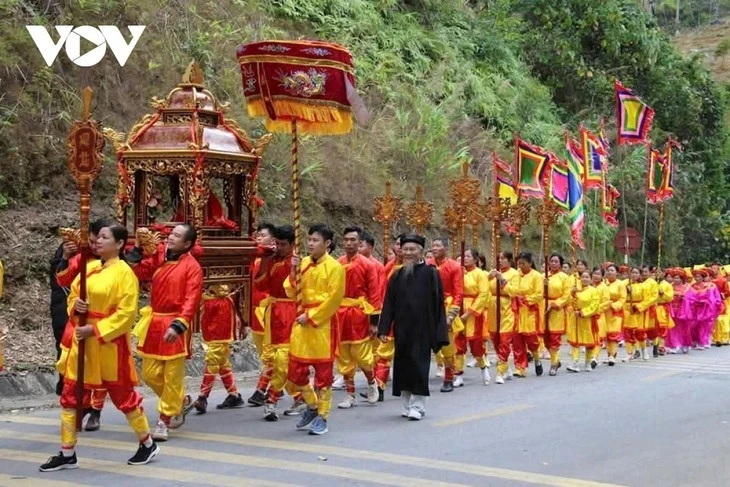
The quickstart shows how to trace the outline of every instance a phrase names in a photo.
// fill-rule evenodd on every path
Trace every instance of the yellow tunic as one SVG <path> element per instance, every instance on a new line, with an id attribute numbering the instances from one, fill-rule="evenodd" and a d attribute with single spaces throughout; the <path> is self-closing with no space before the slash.
<path id="1" fill-rule="evenodd" d="M 597 322 L 598 320 L 598 338 L 606 338 L 607 334 L 607 314 L 612 304 L 610 294 L 609 288 L 604 282 L 600 282 L 595 288 L 599 291 L 599 308 L 597 313 L 598 315 Z"/>
<path id="2" fill-rule="evenodd" d="M 632 283 L 627 289 L 627 297 L 624 309 L 624 328 L 646 330 L 646 311 L 649 307 L 651 300 L 650 291 L 646 288 L 645 283 Z M 632 309 L 635 306 L 638 310 L 637 312 Z"/>
<path id="3" fill-rule="evenodd" d="M 627 295 L 625 282 L 618 279 L 612 282 L 608 282 L 607 286 L 611 303 L 606 312 L 606 326 L 607 336 L 609 340 L 618 341 L 624 322 L 624 307 L 626 303 Z"/>
<path id="4" fill-rule="evenodd" d="M 547 315 L 548 326 L 551 333 L 562 334 L 566 332 L 570 307 L 570 301 L 572 286 L 572 280 L 570 276 L 561 271 L 551 275 L 548 280 L 548 303 L 553 307 Z"/>
<path id="5" fill-rule="evenodd" d="M 520 271 L 518 275 L 517 284 L 517 288 L 514 300 L 517 306 L 518 311 L 516 332 L 527 335 L 535 334 L 541 331 L 544 312 L 544 301 L 543 276 L 532 268 L 528 273 L 524 274 Z"/>
<path id="6" fill-rule="evenodd" d="M 573 302 L 573 308 L 581 313 L 575 318 L 575 325 L 568 331 L 568 341 L 572 347 L 581 347 L 579 346 L 591 347 L 595 346 L 597 339 L 597 320 L 595 319 L 600 307 L 601 301 L 601 294 L 598 288 L 589 286 L 577 292 Z"/>
<path id="7" fill-rule="evenodd" d="M 489 289 L 487 273 L 475 266 L 472 270 L 465 272 L 464 277 L 463 309 L 472 313 L 467 320 L 465 324 L 465 331 L 467 339 L 476 338 L 482 338 L 486 339 L 488 335 L 486 327 L 481 319 L 478 327 L 477 325 L 477 317 L 484 314 L 489 298 Z"/>
<path id="8" fill-rule="evenodd" d="M 645 300 L 641 306 L 642 310 L 646 312 L 646 328 L 649 329 L 655 328 L 657 323 L 656 316 L 656 305 L 658 301 L 659 293 L 659 284 L 652 278 L 648 278 L 643 283 L 645 286 L 646 291 Z"/>
<path id="9" fill-rule="evenodd" d="M 84 384 L 94 387 L 114 387 L 136 385 L 138 380 L 133 358 L 131 352 L 131 331 L 135 323 L 138 310 L 139 288 L 138 280 L 131 268 L 126 263 L 115 258 L 103 264 L 99 259 L 87 264 L 87 295 L 88 311 L 87 324 L 93 325 L 94 335 L 85 339 L 85 357 Z M 80 275 L 74 279 L 68 298 L 68 307 L 69 319 L 61 343 L 62 353 L 56 367 L 66 380 L 77 381 L 77 372 L 78 341 L 75 335 L 78 317 L 74 315 L 74 304 L 79 295 Z"/>
<path id="10" fill-rule="evenodd" d="M 657 290 L 658 288 L 656 311 L 656 322 L 658 326 L 665 327 L 669 329 L 674 328 L 675 323 L 671 315 L 670 307 L 674 297 L 674 290 L 672 285 L 664 279 L 658 285 Z"/>
<path id="11" fill-rule="evenodd" d="M 518 270 L 510 268 L 502 273 L 503 277 L 507 282 L 500 290 L 500 317 L 501 321 L 499 329 L 500 334 L 513 333 L 515 329 L 515 318 L 511 303 L 512 298 L 517 288 Z M 496 306 L 497 300 L 497 290 L 498 282 L 495 277 L 494 279 L 489 279 L 489 295 L 488 316 L 487 320 L 490 332 L 497 332 L 497 310 Z"/>
<path id="12" fill-rule="evenodd" d="M 305 324 L 295 323 L 292 329 L 290 344 L 290 358 L 304 363 L 327 362 L 335 361 L 338 342 L 338 327 L 335 316 L 344 296 L 345 290 L 345 268 L 327 253 L 314 263 L 309 256 L 304 258 L 301 263 L 302 275 L 302 289 L 304 310 L 308 318 Z M 296 298 L 295 284 L 290 276 L 283 284 L 288 297 L 292 299 Z"/>

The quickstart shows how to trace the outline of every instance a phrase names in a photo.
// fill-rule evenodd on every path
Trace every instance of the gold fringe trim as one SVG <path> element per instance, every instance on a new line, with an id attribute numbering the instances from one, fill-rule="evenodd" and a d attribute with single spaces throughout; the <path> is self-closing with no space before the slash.
<path id="1" fill-rule="evenodd" d="M 289 100 L 272 100 L 274 109 L 279 115 L 278 120 L 271 120 L 262 99 L 248 100 L 248 112 L 251 117 L 266 117 L 266 127 L 268 131 L 278 133 L 291 133 L 291 118 L 297 118 L 297 130 L 302 133 L 314 135 L 340 135 L 350 133 L 353 129 L 353 123 L 351 113 L 349 109 L 333 106 L 315 105 Z"/>

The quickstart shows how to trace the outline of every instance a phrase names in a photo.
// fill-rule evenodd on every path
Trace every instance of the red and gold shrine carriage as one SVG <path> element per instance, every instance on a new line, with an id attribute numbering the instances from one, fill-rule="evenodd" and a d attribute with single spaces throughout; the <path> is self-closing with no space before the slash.
<path id="1" fill-rule="evenodd" d="M 190 223 L 197 229 L 203 253 L 200 261 L 203 268 L 205 291 L 217 295 L 223 284 L 229 289 L 240 289 L 240 309 L 245 320 L 250 322 L 250 301 L 252 284 L 251 265 L 258 252 L 253 236 L 258 209 L 262 202 L 257 195 L 257 174 L 263 151 L 271 139 L 270 133 L 254 140 L 233 120 L 226 118 L 228 104 L 220 104 L 205 87 L 200 68 L 191 62 L 181 82 L 163 99 L 151 98 L 155 113 L 145 115 L 131 130 L 125 140 L 120 134 L 108 129 L 104 132 L 113 141 L 117 155 L 118 178 L 116 199 L 117 218 L 121 224 L 133 227 L 135 235 L 146 228 L 164 235 L 177 224 Z"/>

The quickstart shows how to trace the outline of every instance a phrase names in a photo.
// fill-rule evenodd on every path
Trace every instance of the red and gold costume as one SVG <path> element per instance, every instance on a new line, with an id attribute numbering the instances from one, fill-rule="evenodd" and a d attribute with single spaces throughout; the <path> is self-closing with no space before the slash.
<path id="1" fill-rule="evenodd" d="M 605 282 L 601 281 L 600 283 L 593 286 L 599 291 L 599 307 L 596 315 L 597 317 L 597 336 L 596 347 L 593 348 L 591 356 L 592 359 L 597 360 L 602 346 L 606 343 L 607 335 L 607 314 L 611 304 L 610 290 Z"/>
<path id="2" fill-rule="evenodd" d="M 625 283 L 622 280 L 616 279 L 612 281 L 607 280 L 607 285 L 609 293 L 610 304 L 605 314 L 606 326 L 607 353 L 609 357 L 615 359 L 618 351 L 618 343 L 621 339 L 624 322 L 624 307 L 627 299 L 627 295 Z"/>
<path id="3" fill-rule="evenodd" d="M 441 278 L 444 292 L 445 308 L 447 315 L 455 316 L 449 328 L 449 345 L 441 349 L 445 367 L 444 382 L 450 382 L 454 380 L 455 372 L 455 366 L 456 346 L 455 341 L 457 336 L 464 331 L 464 326 L 459 316 L 463 298 L 463 268 L 454 260 L 447 257 L 440 262 L 435 259 L 430 259 L 425 263 L 436 267 Z"/>
<path id="4" fill-rule="evenodd" d="M 123 413 L 141 442 L 149 438 L 149 424 L 141 406 L 143 398 L 134 389 L 138 379 L 131 351 L 131 332 L 138 311 L 139 286 L 135 275 L 126 263 L 116 258 L 103 263 L 99 260 L 89 263 L 87 270 L 87 324 L 93 327 L 94 335 L 85 339 L 84 383 L 85 389 L 84 404 L 90 403 L 91 390 L 101 388 L 106 389 L 113 404 Z M 77 441 L 76 426 L 76 393 L 78 352 L 79 342 L 76 337 L 78 318 L 74 311 L 75 302 L 79 295 L 80 279 L 76 278 L 72 283 L 68 303 L 69 317 L 61 343 L 61 356 L 56 366 L 65 379 L 60 401 L 62 407 L 61 416 L 62 449 L 73 449 Z"/>
<path id="5" fill-rule="evenodd" d="M 658 334 L 657 325 L 658 327 L 657 320 L 656 309 L 659 296 L 659 285 L 655 279 L 649 276 L 643 283 L 646 287 L 648 294 L 653 298 L 647 310 L 646 319 L 646 332 L 647 338 L 653 341 L 657 338 Z"/>
<path id="6" fill-rule="evenodd" d="M 292 255 L 285 257 L 275 257 L 269 264 L 262 275 L 257 280 L 257 286 L 266 291 L 267 297 L 261 304 L 257 311 L 266 331 L 264 342 L 271 352 L 271 371 L 266 403 L 275 405 L 286 385 L 289 366 L 290 339 L 293 324 L 296 319 L 296 307 L 295 300 L 287 296 L 284 284 L 290 276 L 292 265 Z"/>
<path id="7" fill-rule="evenodd" d="M 336 314 L 345 293 L 345 269 L 330 254 L 325 254 L 315 261 L 309 256 L 304 258 L 301 263 L 302 274 L 301 284 L 304 312 L 308 320 L 303 324 L 295 323 L 291 333 L 289 356 L 289 368 L 287 376 L 287 392 L 293 396 L 300 394 L 310 409 L 317 409 L 320 416 L 326 420 L 331 408 L 333 373 L 332 369 L 337 353 L 339 327 Z M 291 275 L 283 282 L 287 297 L 293 300 L 296 296 L 295 284 Z M 314 368 L 314 388 L 309 380 L 310 366 Z"/>
<path id="8" fill-rule="evenodd" d="M 571 355 L 574 365 L 577 365 L 580 355 L 580 347 L 585 347 L 585 354 L 586 368 L 587 370 L 593 349 L 598 345 L 599 310 L 601 305 L 601 293 L 597 287 L 588 286 L 576 292 L 573 298 L 573 308 L 577 314 L 573 325 L 569 326 L 568 333 L 568 342 L 571 346 Z"/>
<path id="9" fill-rule="evenodd" d="M 77 253 L 68 260 L 69 261 L 62 261 L 61 265 L 56 273 L 56 280 L 59 286 L 66 288 L 70 288 L 72 284 L 81 271 L 81 254 Z M 107 391 L 103 388 L 91 390 L 91 396 L 90 407 L 95 410 L 102 411 L 107 395 Z M 87 259 L 87 264 L 100 260 L 95 256 L 91 255 Z M 68 265 L 64 268 L 63 265 L 64 262 Z"/>
<path id="10" fill-rule="evenodd" d="M 351 260 L 345 254 L 337 260 L 345 269 L 345 293 L 337 313 L 337 318 L 340 327 L 339 354 L 337 362 L 339 372 L 345 380 L 346 390 L 349 395 L 354 396 L 355 392 L 354 376 L 357 366 L 361 369 L 370 385 L 374 382 L 374 360 L 372 344 L 370 333 L 370 315 L 379 315 L 382 304 L 382 289 L 377 270 L 370 260 L 360 254 L 355 254 Z"/>
<path id="11" fill-rule="evenodd" d="M 559 352 L 563 335 L 566 331 L 568 326 L 571 309 L 570 302 L 571 304 L 572 278 L 561 270 L 555 273 L 551 273 L 548 279 L 548 303 L 550 310 L 547 314 L 547 323 L 549 334 L 548 342 L 546 345 L 550 353 L 551 366 L 556 367 L 559 363 Z"/>
<path id="12" fill-rule="evenodd" d="M 726 278 L 721 275 L 714 280 L 714 282 L 719 291 L 723 301 L 722 313 L 718 316 L 713 333 L 713 343 L 718 346 L 730 344 L 730 287 Z M 724 272 L 722 268 L 720 272 Z"/>
<path id="13" fill-rule="evenodd" d="M 389 377 L 395 350 L 393 332 L 393 328 L 391 325 L 389 334 L 386 342 L 379 342 L 375 352 L 375 376 L 379 389 L 385 390 Z M 402 268 L 403 264 L 396 264 L 395 259 L 388 262 L 386 267 L 387 272 L 384 283 L 381 289 L 381 301 L 383 300 L 390 280 L 397 271 Z"/>
<path id="14" fill-rule="evenodd" d="M 496 278 L 489 279 L 489 301 L 487 321 L 492 342 L 498 345 L 496 349 L 498 360 L 497 370 L 500 377 L 505 377 L 509 367 L 508 362 L 515 330 L 515 315 L 512 306 L 512 299 L 517 288 L 518 270 L 509 267 L 500 271 L 505 282 L 499 291 L 500 321 L 498 334 L 497 317 L 497 287 L 499 283 Z"/>
<path id="15" fill-rule="evenodd" d="M 627 298 L 624 313 L 624 338 L 626 342 L 627 356 L 633 356 L 635 344 L 638 344 L 638 348 L 644 350 L 646 347 L 648 311 L 656 299 L 652 297 L 651 289 L 644 283 L 632 282 L 627 289 Z"/>
<path id="16" fill-rule="evenodd" d="M 207 398 L 212 390 L 218 375 L 227 392 L 231 395 L 238 394 L 230 360 L 231 353 L 230 345 L 236 338 L 236 328 L 237 316 L 234 299 L 226 285 L 217 285 L 208 293 L 203 294 L 203 303 L 200 323 L 202 337 L 208 347 L 205 357 L 206 367 L 200 389 L 200 396 Z"/>
<path id="17" fill-rule="evenodd" d="M 455 337 L 456 353 L 455 366 L 457 374 L 462 374 L 464 370 L 465 355 L 468 347 L 471 351 L 472 355 L 477 362 L 477 366 L 481 369 L 487 368 L 485 343 L 488 338 L 488 331 L 484 314 L 489 298 L 489 287 L 487 273 L 476 266 L 466 269 L 463 280 L 463 305 L 464 313 L 469 315 L 464 323 L 465 330 Z"/>
<path id="18" fill-rule="evenodd" d="M 257 313 L 254 312 L 252 318 L 251 326 L 252 340 L 261 360 L 262 366 L 264 362 L 263 352 L 263 344 L 265 331 L 263 322 L 258 318 Z M 267 294 L 261 286 L 257 285 L 258 279 L 255 279 L 252 295 L 252 306 L 255 311 L 260 306 L 262 301 L 267 297 Z M 261 271 L 262 260 L 259 256 L 253 262 L 251 270 L 251 275 L 255 277 L 259 276 Z"/>
<path id="19" fill-rule="evenodd" d="M 537 361 L 538 359 L 539 345 L 538 334 L 542 329 L 542 315 L 544 311 L 542 305 L 544 301 L 543 276 L 533 268 L 526 273 L 519 271 L 512 303 L 513 309 L 516 309 L 515 333 L 512 341 L 516 371 L 515 375 L 525 377 L 527 365 L 527 350 L 531 352 Z"/>
<path id="20" fill-rule="evenodd" d="M 159 396 L 158 410 L 162 421 L 169 425 L 170 418 L 181 414 L 184 398 L 185 359 L 189 356 L 190 350 L 191 325 L 199 309 L 202 295 L 203 275 L 201 267 L 193 255 L 189 252 L 184 253 L 174 260 L 168 259 L 161 244 L 155 255 L 145 258 L 133 267 L 135 273 L 141 282 L 151 281 L 150 305 L 140 310 L 141 318 L 133 331 L 138 338 L 137 352 L 142 358 L 142 379 Z M 184 333 L 171 343 L 165 342 L 164 337 L 173 320 L 182 325 Z"/>
<path id="21" fill-rule="evenodd" d="M 674 322 L 672 317 L 671 304 L 674 298 L 674 290 L 672 284 L 665 280 L 663 280 L 657 284 L 657 302 L 654 308 L 655 326 L 648 334 L 648 338 L 652 339 L 654 345 L 658 347 L 661 354 L 665 354 L 665 341 L 667 337 L 668 330 L 674 327 Z"/>

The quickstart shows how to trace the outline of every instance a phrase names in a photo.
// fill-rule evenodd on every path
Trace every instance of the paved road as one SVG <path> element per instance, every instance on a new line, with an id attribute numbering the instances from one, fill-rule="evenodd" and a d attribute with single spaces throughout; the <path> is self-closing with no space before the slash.
<path id="1" fill-rule="evenodd" d="M 108 404 L 100 432 L 82 434 L 78 448 L 82 469 L 41 475 L 36 467 L 58 448 L 58 410 L 0 415 L 0 485 L 41 485 L 49 487 L 79 485 L 166 485 L 319 486 L 376 486 L 425 487 L 545 485 L 563 487 L 636 486 L 730 486 L 730 463 L 726 460 L 730 437 L 730 348 L 711 349 L 684 356 L 668 356 L 644 363 L 620 364 L 615 367 L 602 366 L 592 373 L 569 374 L 562 369 L 559 377 L 530 377 L 487 387 L 479 384 L 479 370 L 467 369 L 466 386 L 450 394 L 433 393 L 425 420 L 419 423 L 400 419 L 401 400 L 388 396 L 385 403 L 332 412 L 329 435 L 315 438 L 294 430 L 294 417 L 271 424 L 263 421 L 261 409 L 247 408 L 234 411 L 211 411 L 203 416 L 190 415 L 187 424 L 162 446 L 162 454 L 149 466 L 129 467 L 124 463 L 136 447 L 123 416 Z M 155 401 L 144 402 L 150 417 L 154 415 Z M 210 403 L 221 401 L 224 393 L 217 391 Z M 252 383 L 241 383 L 245 393 L 250 394 Z M 434 377 L 431 388 L 436 392 L 440 382 Z M 344 392 L 335 392 L 335 405 Z"/>

